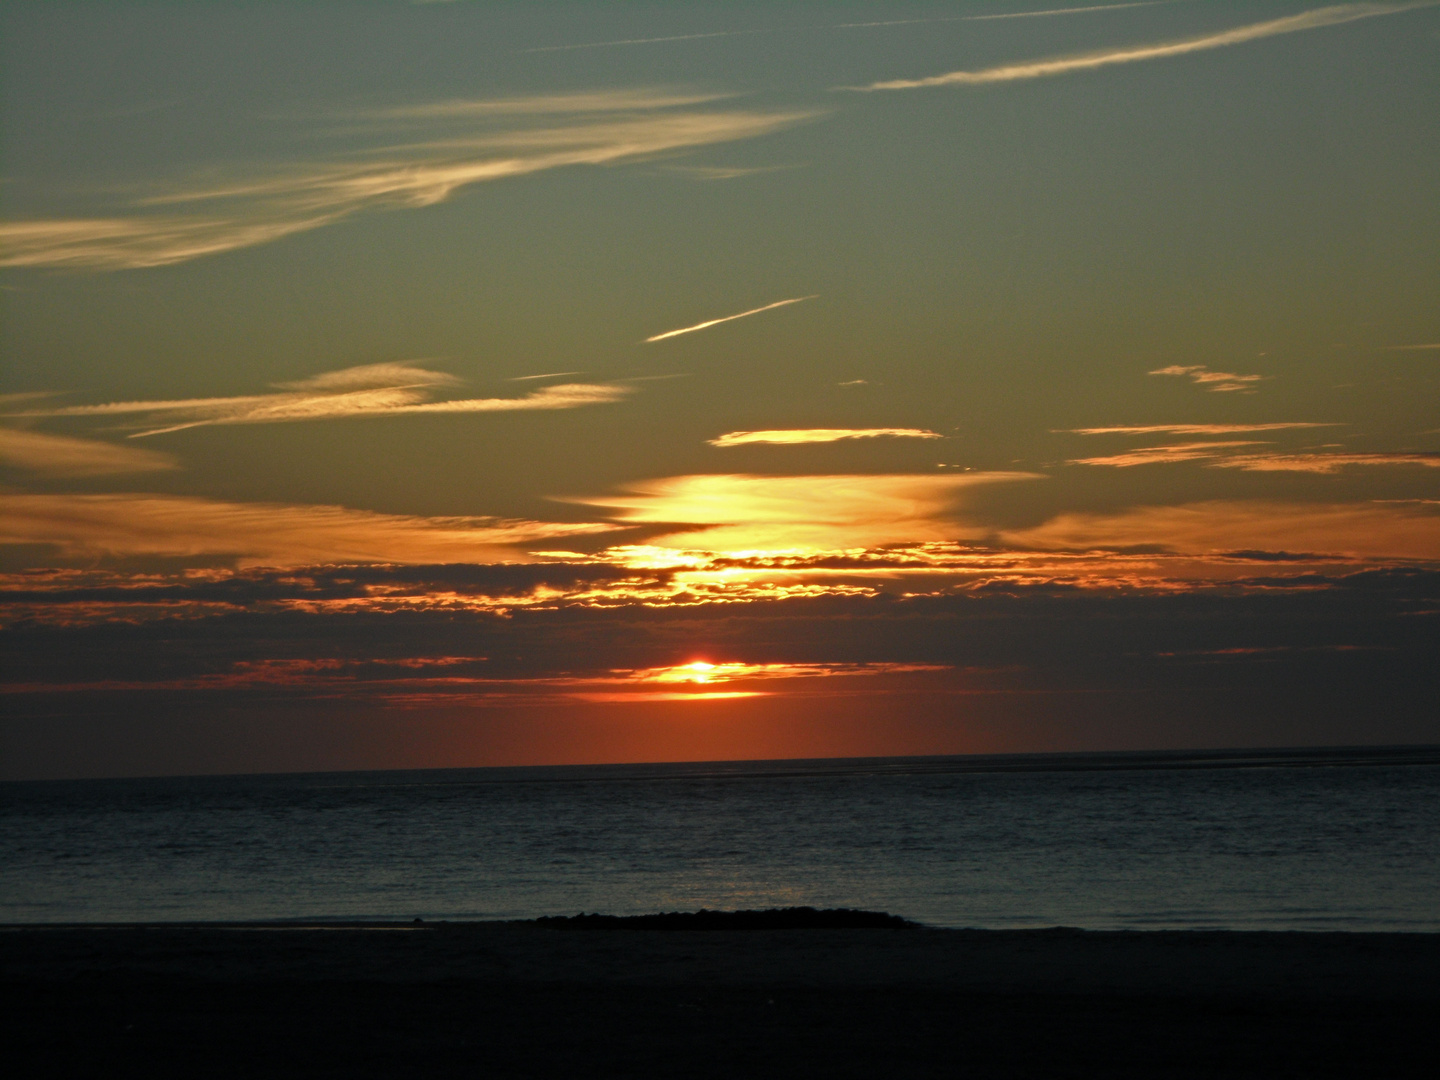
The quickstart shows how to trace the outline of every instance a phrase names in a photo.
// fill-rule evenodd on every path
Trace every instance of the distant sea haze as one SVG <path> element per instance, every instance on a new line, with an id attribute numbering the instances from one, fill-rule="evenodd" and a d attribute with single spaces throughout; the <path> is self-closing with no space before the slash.
<path id="1" fill-rule="evenodd" d="M 809 905 L 890 911 L 937 927 L 1015 927 L 1299 929 L 1440 931 L 1440 748 L 927 758 L 467 770 L 0 784 L 0 923 L 328 919 L 511 919 L 586 912 L 617 914 Z"/>

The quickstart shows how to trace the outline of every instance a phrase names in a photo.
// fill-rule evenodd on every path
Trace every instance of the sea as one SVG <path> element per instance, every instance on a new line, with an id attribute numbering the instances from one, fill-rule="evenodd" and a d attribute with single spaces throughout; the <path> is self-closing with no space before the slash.
<path id="1" fill-rule="evenodd" d="M 936 927 L 1021 928 L 1440 931 L 1440 747 L 1019 755 L 475 769 L 0 783 L 0 924 L 232 921 L 506 920 L 592 912 L 615 914 L 808 906 L 887 911 Z"/>

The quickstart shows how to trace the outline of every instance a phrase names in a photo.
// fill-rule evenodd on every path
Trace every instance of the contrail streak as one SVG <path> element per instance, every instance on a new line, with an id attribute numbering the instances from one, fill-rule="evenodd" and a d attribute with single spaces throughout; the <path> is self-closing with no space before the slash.
<path id="1" fill-rule="evenodd" d="M 1149 6 L 1156 6 L 1176 2 L 1176 0 L 1140 0 L 1140 2 L 1134 2 L 1025 12 L 984 15 L 966 17 L 964 21 L 988 21 L 992 20 L 1066 15 Z"/>
<path id="2" fill-rule="evenodd" d="M 923 24 L 939 22 L 986 21 L 1006 19 L 1058 16 L 1150 6 L 1157 6 L 1179 2 L 1181 0 L 1138 0 L 1134 2 L 1000 14 L 944 17 L 835 24 L 833 28 L 867 28 Z"/>
<path id="3" fill-rule="evenodd" d="M 791 32 L 811 32 L 829 29 L 867 28 L 946 22 L 983 21 L 1003 19 L 1058 16 L 1179 3 L 1185 0 L 1132 0 L 1132 2 L 1003 14 L 906 19 L 836 24 L 829 26 L 783 26 L 740 30 L 703 32 L 634 39 L 622 39 L 593 42 L 532 47 L 518 50 L 520 54 L 554 52 L 711 39 L 722 37 Z"/>
<path id="4" fill-rule="evenodd" d="M 776 308 L 816 298 L 820 295 L 814 294 L 807 296 L 783 300 L 742 312 L 659 334 L 645 339 L 646 344 L 688 333 L 705 329 L 718 324 L 742 318 Z"/>
<path id="5" fill-rule="evenodd" d="M 1437 0 L 1416 0 L 1403 3 L 1365 3 L 1336 5 L 1197 37 L 1164 43 L 1147 44 L 1076 56 L 1066 56 L 1027 61 L 974 71 L 957 71 L 931 77 L 878 82 L 861 87 L 841 88 L 865 91 L 907 89 L 949 85 L 975 85 L 1045 77 L 1127 63 L 1180 55 L 1249 42 L 1273 36 L 1345 23 L 1434 5 Z"/>

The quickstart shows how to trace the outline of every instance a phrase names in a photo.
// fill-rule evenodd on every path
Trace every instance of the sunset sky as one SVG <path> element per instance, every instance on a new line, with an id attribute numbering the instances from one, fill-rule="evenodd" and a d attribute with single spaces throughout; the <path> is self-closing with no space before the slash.
<path id="1" fill-rule="evenodd" d="M 2 8 L 0 499 L 4 672 L 0 778 L 600 762 L 1440 741 L 1440 5 L 1432 3 L 763 3 L 45 3 Z"/>

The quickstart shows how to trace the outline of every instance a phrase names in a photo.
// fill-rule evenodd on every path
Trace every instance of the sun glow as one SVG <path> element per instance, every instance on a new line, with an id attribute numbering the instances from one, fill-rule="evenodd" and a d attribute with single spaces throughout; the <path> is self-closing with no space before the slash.
<path id="1" fill-rule="evenodd" d="M 695 661 L 685 664 L 647 669 L 614 671 L 611 675 L 624 682 L 651 684 L 707 684 L 724 683 L 740 680 L 763 680 L 819 678 L 837 675 L 879 674 L 900 671 L 920 671 L 949 670 L 943 666 L 887 663 L 855 664 L 831 663 L 756 663 Z"/>
<path id="2" fill-rule="evenodd" d="M 763 676 L 768 668 L 785 667 L 789 665 L 759 665 L 734 662 L 728 663 L 713 663 L 708 661 L 698 660 L 689 663 L 624 673 L 627 678 L 653 684 L 687 684 L 700 685 L 729 682 L 737 678 Z"/>
<path id="3" fill-rule="evenodd" d="M 689 671 L 689 681 L 700 684 L 709 682 L 716 665 L 702 661 L 697 661 L 683 666 L 682 671 Z"/>

